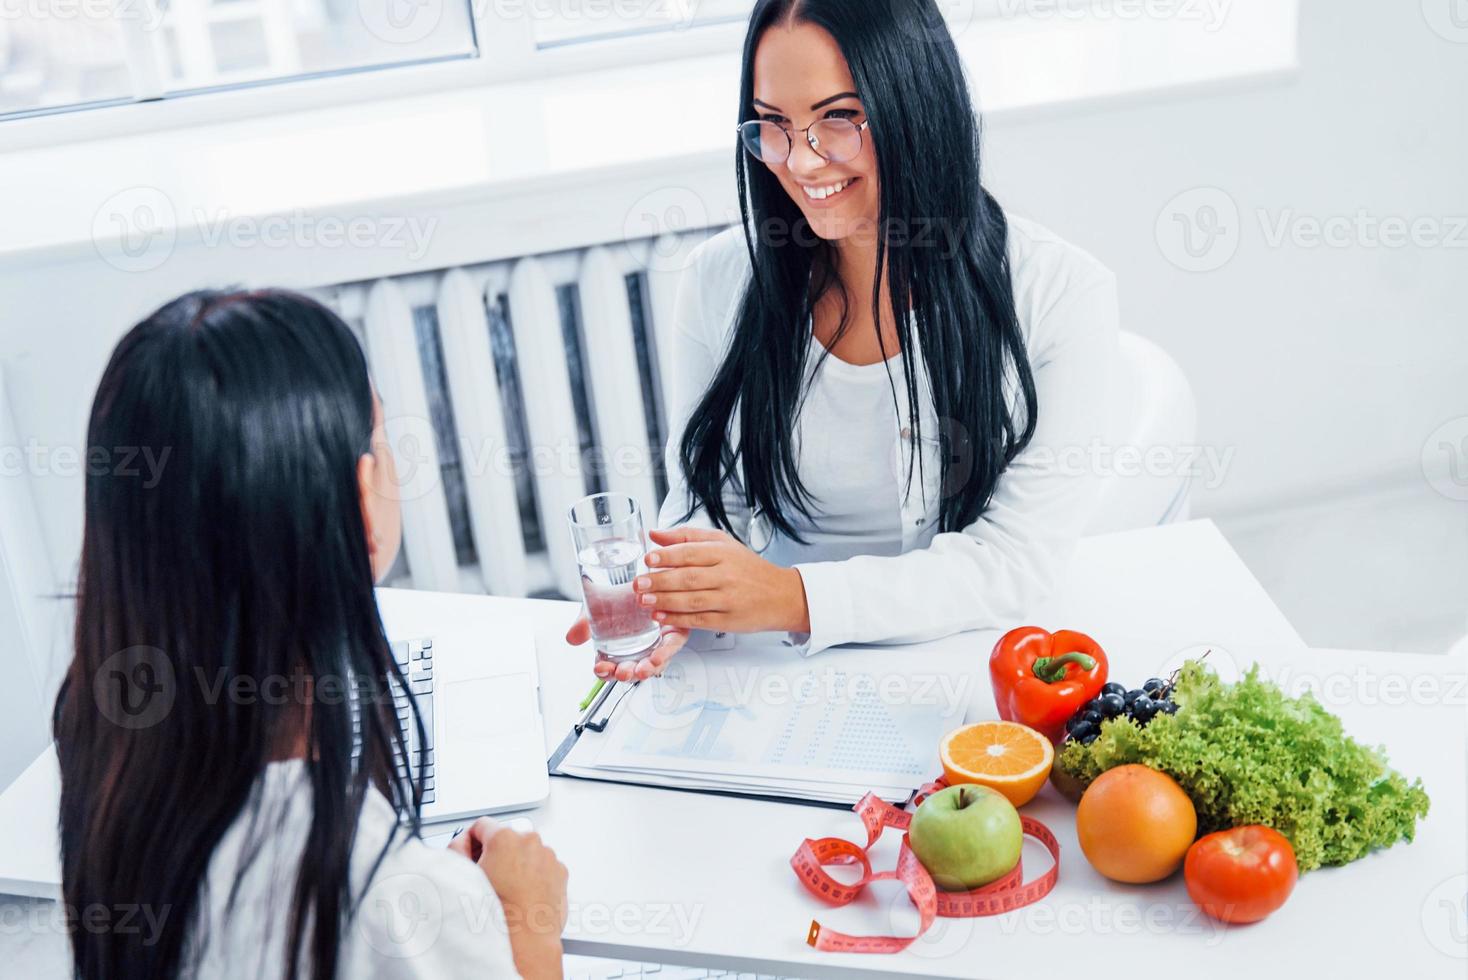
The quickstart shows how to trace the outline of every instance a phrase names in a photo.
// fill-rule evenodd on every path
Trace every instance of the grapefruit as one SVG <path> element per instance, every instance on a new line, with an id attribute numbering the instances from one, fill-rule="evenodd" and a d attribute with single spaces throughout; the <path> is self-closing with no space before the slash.
<path id="1" fill-rule="evenodd" d="M 1197 833 L 1196 809 L 1184 791 L 1170 776 L 1142 765 L 1123 765 L 1099 775 L 1084 792 L 1076 811 L 1076 828 L 1081 849 L 1094 868 L 1107 878 L 1126 883 L 1149 883 L 1172 875 L 1183 861 Z"/>

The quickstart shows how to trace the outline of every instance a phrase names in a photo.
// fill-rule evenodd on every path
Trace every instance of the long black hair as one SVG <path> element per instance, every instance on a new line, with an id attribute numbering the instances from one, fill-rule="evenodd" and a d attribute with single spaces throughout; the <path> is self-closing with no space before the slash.
<path id="1" fill-rule="evenodd" d="M 980 128 L 955 46 L 934 0 L 758 0 L 744 45 L 740 122 L 754 119 L 754 59 L 764 33 L 777 23 L 806 22 L 828 31 L 843 52 L 866 112 L 881 184 L 876 287 L 871 298 L 874 323 L 881 324 L 883 269 L 902 353 L 913 351 L 913 333 L 919 335 L 942 443 L 940 531 L 965 528 L 986 509 L 1002 472 L 1033 436 L 1037 413 L 1034 381 L 1015 307 L 1006 246 L 1009 226 L 1001 209 L 980 183 Z M 828 290 L 837 290 L 845 312 L 852 302 L 838 276 L 833 247 L 816 236 L 775 175 L 737 148 L 736 152 L 742 221 L 753 272 L 739 307 L 732 342 L 709 387 L 691 414 L 680 443 L 680 466 L 692 495 L 690 514 L 702 504 L 716 525 L 736 534 L 723 503 L 723 488 L 734 485 L 748 507 L 765 515 L 774 529 L 799 542 L 790 508 L 810 517 L 811 498 L 799 477 L 793 444 L 815 303 Z M 907 405 L 920 446 L 919 392 L 911 360 L 902 363 Z M 1024 399 L 1016 412 L 1009 403 L 1007 381 Z M 849 326 L 844 311 L 837 339 Z"/>
<path id="2" fill-rule="evenodd" d="M 400 681 L 379 616 L 359 491 L 357 460 L 372 449 L 374 398 L 362 349 L 346 325 L 324 306 L 288 292 L 192 293 L 169 303 L 128 332 L 111 356 L 92 405 L 88 446 L 150 451 L 161 464 L 148 481 L 129 476 L 130 468 L 89 466 L 85 489 L 85 524 L 79 570 L 74 654 L 54 710 L 54 729 L 62 780 L 60 821 L 64 898 L 75 915 L 97 907 L 144 910 L 163 923 L 159 933 L 71 925 L 75 974 L 91 980 L 176 978 L 190 969 L 210 858 L 227 829 L 249 806 L 252 786 L 269 761 L 302 749 L 314 809 L 294 891 L 285 975 L 295 977 L 302 961 L 317 980 L 336 976 L 339 941 L 354 908 L 348 872 L 358 815 L 370 786 L 379 789 L 416 834 L 418 785 L 404 778 L 406 754 L 387 692 Z"/>

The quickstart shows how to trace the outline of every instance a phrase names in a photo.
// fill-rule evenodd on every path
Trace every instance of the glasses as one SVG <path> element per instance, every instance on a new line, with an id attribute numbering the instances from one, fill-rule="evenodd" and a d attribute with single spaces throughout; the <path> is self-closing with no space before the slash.
<path id="1" fill-rule="evenodd" d="M 819 120 L 803 130 L 788 130 L 777 123 L 761 120 L 750 120 L 739 125 L 738 130 L 743 147 L 755 158 L 768 165 L 775 166 L 783 164 L 788 160 L 793 150 L 793 133 L 801 133 L 814 152 L 828 162 L 838 164 L 850 161 L 860 154 L 863 144 L 862 134 L 868 127 L 869 119 L 859 124 L 844 118 L 828 118 Z"/>

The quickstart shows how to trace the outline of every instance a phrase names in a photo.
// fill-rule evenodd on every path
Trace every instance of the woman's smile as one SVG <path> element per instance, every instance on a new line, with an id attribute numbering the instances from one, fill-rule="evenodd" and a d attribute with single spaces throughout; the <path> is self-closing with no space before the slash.
<path id="1" fill-rule="evenodd" d="M 807 207 L 820 208 L 833 207 L 852 196 L 849 192 L 852 187 L 860 181 L 861 177 L 848 177 L 836 181 L 819 184 L 809 184 L 797 182 Z"/>

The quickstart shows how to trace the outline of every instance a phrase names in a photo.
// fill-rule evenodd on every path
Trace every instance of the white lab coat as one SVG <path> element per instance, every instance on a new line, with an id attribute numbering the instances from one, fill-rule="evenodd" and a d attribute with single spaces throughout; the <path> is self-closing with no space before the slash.
<path id="1" fill-rule="evenodd" d="M 1100 475 L 1090 463 L 1106 434 L 1110 381 L 1117 360 L 1118 306 L 1114 275 L 1093 257 L 1031 221 L 1011 217 L 1008 249 L 1016 306 L 1037 388 L 1038 418 L 1033 441 L 1002 476 L 987 510 L 962 531 L 936 533 L 940 500 L 939 430 L 919 350 L 908 357 L 918 372 L 923 480 L 915 476 L 901 501 L 902 554 L 798 562 L 809 607 L 811 634 L 792 634 L 792 641 L 807 656 L 842 643 L 910 643 L 967 630 L 1016 626 L 1030 608 L 1053 589 L 1095 507 Z M 688 511 L 691 501 L 678 460 L 678 445 L 689 414 L 705 390 L 728 343 L 750 268 L 742 231 L 736 226 L 703 243 L 693 254 L 679 289 L 672 338 L 671 427 L 665 456 L 670 490 L 659 513 L 659 527 L 671 527 Z M 725 506 L 740 536 L 758 550 L 771 538 L 767 520 L 749 511 L 726 486 Z M 899 388 L 899 410 L 892 431 L 892 456 L 903 472 L 913 429 Z M 713 524 L 700 507 L 688 524 L 707 527 Z M 1021 405 L 1011 387 L 1011 405 Z"/>

